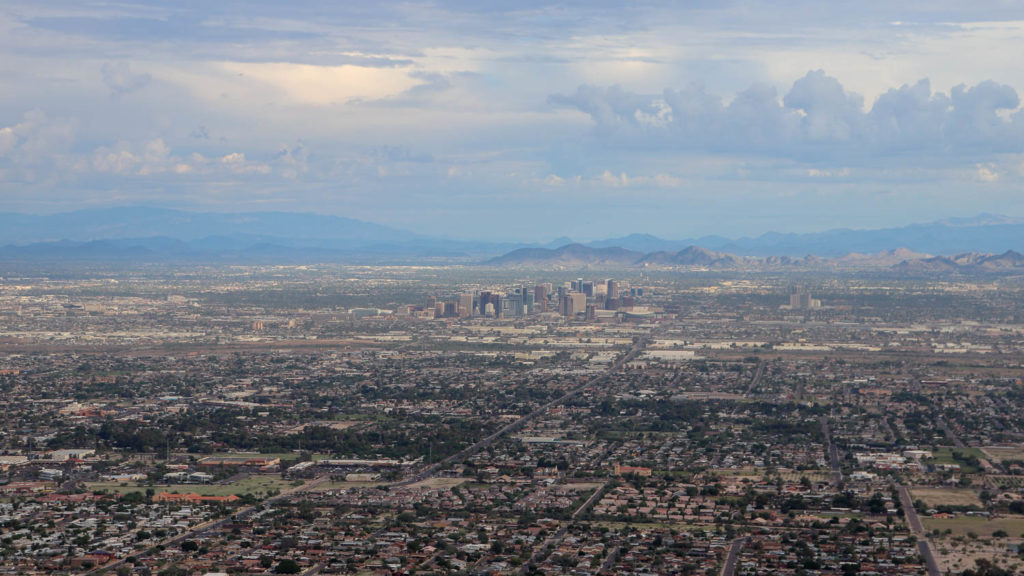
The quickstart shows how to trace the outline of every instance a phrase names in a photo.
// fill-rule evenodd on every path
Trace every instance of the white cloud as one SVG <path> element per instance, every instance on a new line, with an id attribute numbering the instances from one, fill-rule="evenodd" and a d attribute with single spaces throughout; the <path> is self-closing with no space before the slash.
<path id="1" fill-rule="evenodd" d="M 95 171 L 103 173 L 124 174 L 132 172 L 139 163 L 139 157 L 127 149 L 127 145 L 122 143 L 117 149 L 110 149 L 103 147 L 96 150 L 93 155 L 92 167 Z"/>
<path id="2" fill-rule="evenodd" d="M 9 127 L 0 129 L 0 156 L 6 155 L 13 151 L 17 140 L 13 128 Z"/>
<path id="3" fill-rule="evenodd" d="M 652 176 L 628 176 L 625 172 L 621 172 L 617 175 L 606 169 L 602 174 L 593 179 L 593 182 L 604 186 L 617 187 L 644 187 L 675 188 L 681 186 L 684 182 L 681 178 L 665 173 L 658 173 Z"/>
<path id="4" fill-rule="evenodd" d="M 268 101 L 275 101 L 288 106 L 308 106 L 319 107 L 346 103 L 358 100 L 374 100 L 397 95 L 425 82 L 403 68 L 382 68 L 351 65 L 328 66 L 281 62 L 250 62 L 224 61 L 201 63 L 189 62 L 160 69 L 161 78 L 183 87 L 202 99 L 214 103 L 232 103 L 243 105 L 249 111 Z"/>
<path id="5" fill-rule="evenodd" d="M 843 168 L 835 170 L 811 168 L 807 170 L 807 176 L 818 178 L 832 178 L 836 177 L 843 178 L 848 177 L 851 173 L 850 168 Z"/>
<path id="6" fill-rule="evenodd" d="M 19 123 L 0 129 L 0 157 L 7 156 L 22 165 L 33 165 L 52 160 L 66 152 L 74 141 L 76 129 L 75 122 L 65 119 L 57 119 L 51 118 L 41 110 L 36 109 L 25 113 Z"/>
<path id="7" fill-rule="evenodd" d="M 1000 175 L 996 168 L 995 164 L 991 163 L 986 164 L 980 164 L 976 165 L 976 178 L 982 182 L 995 182 L 1000 179 Z"/>
<path id="8" fill-rule="evenodd" d="M 864 111 L 862 97 L 845 89 L 838 81 L 818 69 L 797 80 L 781 101 L 770 87 L 755 86 L 736 95 L 727 106 L 723 98 L 697 87 L 666 91 L 660 96 L 646 96 L 628 92 L 617 86 L 606 88 L 580 86 L 574 94 L 551 96 L 551 103 L 575 108 L 589 115 L 603 141 L 623 147 L 656 147 L 719 154 L 752 154 L 811 162 L 832 161 L 853 155 L 862 159 L 876 159 L 898 152 L 902 157 L 931 159 L 938 155 L 987 155 L 1024 151 L 1024 113 L 1016 112 L 1020 102 L 1015 89 L 988 80 L 972 87 L 957 86 L 949 94 L 933 93 L 927 80 L 889 90 L 880 96 L 871 109 Z"/>
<path id="9" fill-rule="evenodd" d="M 605 170 L 597 179 L 599 183 L 607 186 L 618 187 L 623 187 L 629 185 L 629 179 L 624 171 L 618 175 L 612 174 L 609 170 Z"/>

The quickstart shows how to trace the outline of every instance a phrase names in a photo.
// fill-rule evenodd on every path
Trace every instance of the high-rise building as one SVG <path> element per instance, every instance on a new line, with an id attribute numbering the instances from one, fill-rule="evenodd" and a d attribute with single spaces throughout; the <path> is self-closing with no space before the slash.
<path id="1" fill-rule="evenodd" d="M 560 300 L 560 313 L 564 316 L 571 318 L 577 314 L 585 313 L 586 309 L 586 295 L 581 292 L 568 292 L 563 294 Z"/>
<path id="2" fill-rule="evenodd" d="M 460 309 L 459 302 L 455 300 L 451 300 L 449 301 L 445 301 L 443 307 L 443 316 L 446 318 L 454 318 L 459 316 Z"/>
<path id="3" fill-rule="evenodd" d="M 542 312 L 547 311 L 548 295 L 550 291 L 547 285 L 540 284 L 534 287 L 534 298 L 537 311 Z"/>
<path id="4" fill-rule="evenodd" d="M 498 312 L 498 316 L 502 318 L 515 318 L 523 316 L 524 308 L 523 295 L 520 293 L 516 294 L 512 294 L 501 297 L 499 303 L 495 308 Z"/>
<path id="5" fill-rule="evenodd" d="M 473 293 L 464 293 L 459 295 L 459 316 L 464 317 L 472 315 L 473 309 Z"/>
<path id="6" fill-rule="evenodd" d="M 794 287 L 790 289 L 789 302 L 789 307 L 792 309 L 800 309 L 804 310 L 813 309 L 818 309 L 822 306 L 820 300 L 814 299 L 809 291 L 806 291 L 801 288 Z"/>
<path id="7" fill-rule="evenodd" d="M 595 295 L 595 287 L 593 281 L 582 281 L 580 291 L 585 294 L 589 298 L 593 298 Z"/>
<path id="8" fill-rule="evenodd" d="M 606 296 L 604 309 L 609 310 L 614 310 L 618 308 L 619 304 L 618 298 L 619 296 L 619 284 L 613 279 L 608 279 L 606 282 Z"/>
<path id="9" fill-rule="evenodd" d="M 613 279 L 608 279 L 606 282 L 606 295 L 607 299 L 615 299 L 619 297 L 618 290 L 618 283 Z"/>

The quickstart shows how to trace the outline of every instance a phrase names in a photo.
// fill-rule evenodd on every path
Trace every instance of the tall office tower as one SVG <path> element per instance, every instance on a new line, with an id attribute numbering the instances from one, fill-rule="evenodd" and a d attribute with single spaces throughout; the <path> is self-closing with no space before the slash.
<path id="1" fill-rule="evenodd" d="M 606 283 L 606 299 L 614 299 L 618 298 L 618 283 L 613 279 L 608 279 Z"/>
<path id="2" fill-rule="evenodd" d="M 464 293 L 459 295 L 459 316 L 462 317 L 471 316 L 473 309 L 473 293 Z"/>
<path id="3" fill-rule="evenodd" d="M 478 293 L 477 302 L 477 311 L 478 315 L 483 316 L 485 315 L 487 305 L 490 301 L 490 297 L 491 293 L 488 291 L 482 291 Z"/>
<path id="4" fill-rule="evenodd" d="M 441 318 L 445 317 L 445 305 L 444 301 L 439 300 L 435 302 L 435 307 L 434 318 Z"/>
<path id="5" fill-rule="evenodd" d="M 635 298 L 632 296 L 625 296 L 619 299 L 620 306 L 624 308 L 629 308 L 635 306 Z"/>
<path id="6" fill-rule="evenodd" d="M 515 318 L 523 316 L 524 309 L 523 298 L 523 294 L 510 294 L 501 298 L 499 304 L 495 309 L 500 311 L 499 317 L 504 318 Z"/>
<path id="7" fill-rule="evenodd" d="M 810 292 L 795 287 L 790 289 L 790 308 L 795 309 L 819 309 L 821 306 L 821 301 L 813 298 Z"/>
<path id="8" fill-rule="evenodd" d="M 547 311 L 547 307 L 549 290 L 548 286 L 541 284 L 534 287 L 534 296 L 536 308 L 538 312 L 543 312 Z"/>
<path id="9" fill-rule="evenodd" d="M 597 306 L 593 304 L 587 304 L 586 306 L 585 321 L 591 322 L 596 321 L 596 314 Z"/>
<path id="10" fill-rule="evenodd" d="M 443 309 L 445 319 L 446 318 L 454 318 L 459 316 L 460 307 L 459 306 L 459 302 L 456 300 L 445 301 Z"/>
<path id="11" fill-rule="evenodd" d="M 585 313 L 587 301 L 586 300 L 586 295 L 581 292 L 569 292 L 564 295 L 562 299 L 563 303 L 562 308 L 562 315 L 566 316 L 571 318 L 577 314 Z"/>
<path id="12" fill-rule="evenodd" d="M 595 294 L 594 283 L 593 281 L 585 281 L 581 283 L 581 287 L 580 291 L 585 294 L 589 298 L 593 298 Z"/>
<path id="13" fill-rule="evenodd" d="M 800 289 L 794 286 L 789 289 L 789 306 L 793 309 L 797 309 L 801 307 L 801 293 Z"/>

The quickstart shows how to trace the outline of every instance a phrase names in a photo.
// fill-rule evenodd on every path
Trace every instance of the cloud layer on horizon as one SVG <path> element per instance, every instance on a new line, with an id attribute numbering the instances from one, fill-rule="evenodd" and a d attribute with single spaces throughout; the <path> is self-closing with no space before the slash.
<path id="1" fill-rule="evenodd" d="M 268 209 L 323 211 L 433 233 L 452 233 L 488 238 L 585 237 L 595 228 L 621 233 L 644 231 L 670 236 L 895 224 L 981 212 L 1024 213 L 1024 115 L 1020 107 L 1019 54 L 1024 54 L 1024 21 L 999 1 L 963 4 L 945 0 L 894 4 L 871 0 L 856 9 L 801 0 L 784 3 L 750 0 L 685 4 L 596 2 L 381 2 L 370 5 L 266 2 L 89 4 L 14 0 L 0 9 L 0 72 L 7 80 L 0 98 L 0 210 L 50 212 L 88 206 L 142 203 L 203 210 Z"/>

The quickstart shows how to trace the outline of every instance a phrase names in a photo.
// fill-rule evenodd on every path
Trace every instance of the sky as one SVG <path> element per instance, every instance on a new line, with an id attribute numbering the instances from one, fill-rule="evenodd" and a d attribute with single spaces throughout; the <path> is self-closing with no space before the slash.
<path id="1" fill-rule="evenodd" d="M 562 236 L 588 240 L 642 232 L 669 238 L 887 227 L 983 213 L 1024 216 L 1024 111 L 1024 13 L 1016 1 L 733 1 L 643 2 L 573 1 L 325 2 L 235 1 L 117 2 L 0 0 L 0 211 L 47 213 L 108 206 L 149 205 L 202 211 L 298 211 L 346 216 L 446 238 L 543 241 Z"/>

